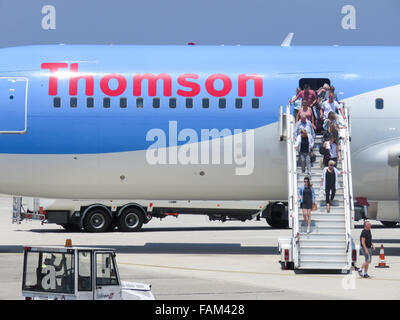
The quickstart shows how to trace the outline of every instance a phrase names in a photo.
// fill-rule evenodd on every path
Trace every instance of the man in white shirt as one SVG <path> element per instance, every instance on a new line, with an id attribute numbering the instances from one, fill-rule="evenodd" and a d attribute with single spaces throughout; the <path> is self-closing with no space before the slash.
<path id="1" fill-rule="evenodd" d="M 300 134 L 302 129 L 306 129 L 308 133 L 312 135 L 313 139 L 315 139 L 315 132 L 312 125 L 311 121 L 308 120 L 305 114 L 302 114 L 300 118 L 300 121 L 297 122 L 294 129 L 294 138 L 297 138 Z"/>
<path id="2" fill-rule="evenodd" d="M 341 161 L 341 154 L 339 149 L 337 146 L 337 144 L 336 139 L 334 135 L 330 135 L 329 141 L 324 142 L 324 145 L 327 150 L 329 150 L 330 155 L 330 159 L 328 160 L 333 160 L 335 163 L 335 167 L 337 166 L 337 162 L 340 161 Z"/>
<path id="3" fill-rule="evenodd" d="M 337 114 L 339 110 L 344 120 L 346 118 L 344 114 L 343 109 L 340 104 L 336 101 L 335 102 L 333 93 L 330 93 L 329 95 L 329 99 L 322 104 L 321 108 L 323 111 L 323 115 L 324 119 L 327 119 L 328 117 L 329 112 L 331 112 L 331 111 Z"/>

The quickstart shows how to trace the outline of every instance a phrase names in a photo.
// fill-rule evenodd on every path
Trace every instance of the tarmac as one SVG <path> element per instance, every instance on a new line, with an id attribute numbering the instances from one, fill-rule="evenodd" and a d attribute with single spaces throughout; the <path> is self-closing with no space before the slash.
<path id="1" fill-rule="evenodd" d="M 384 227 L 378 222 L 373 222 L 372 233 L 376 248 L 369 272 L 371 279 L 362 279 L 354 271 L 349 274 L 326 272 L 304 272 L 281 269 L 277 247 L 279 237 L 290 237 L 290 229 L 272 229 L 265 221 L 225 222 L 209 221 L 207 216 L 182 215 L 177 218 L 153 219 L 139 233 L 125 233 L 116 231 L 99 234 L 90 234 L 82 232 L 67 232 L 60 226 L 49 224 L 42 225 L 37 221 L 23 221 L 20 225 L 11 224 L 12 198 L 3 195 L 0 199 L 0 299 L 21 299 L 23 245 L 63 245 L 68 237 L 74 245 L 108 247 L 116 248 L 119 272 L 122 280 L 142 282 L 152 284 L 152 292 L 158 300 L 219 300 L 223 299 L 236 300 L 315 299 L 400 299 L 400 227 L 388 228 Z M 379 246 L 384 245 L 386 262 L 391 268 L 380 269 L 374 267 L 379 263 Z M 358 222 L 352 233 L 357 243 L 362 229 L 362 223 Z"/>

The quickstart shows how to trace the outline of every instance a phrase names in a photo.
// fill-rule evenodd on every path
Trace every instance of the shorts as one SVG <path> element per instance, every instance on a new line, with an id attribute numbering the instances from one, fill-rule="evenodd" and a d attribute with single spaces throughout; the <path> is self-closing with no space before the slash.
<path id="1" fill-rule="evenodd" d="M 365 262 L 371 262 L 372 260 L 372 248 L 367 248 L 368 250 L 369 255 L 366 254 L 363 247 L 361 247 L 360 250 L 360 254 L 364 255 L 365 259 Z"/>

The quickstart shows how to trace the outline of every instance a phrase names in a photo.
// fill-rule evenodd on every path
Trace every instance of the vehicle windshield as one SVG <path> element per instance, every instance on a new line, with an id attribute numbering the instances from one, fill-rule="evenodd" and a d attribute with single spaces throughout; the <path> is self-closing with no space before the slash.
<path id="1" fill-rule="evenodd" d="M 23 282 L 23 290 L 32 291 L 37 291 L 51 293 L 74 293 L 74 256 L 73 252 L 60 252 L 26 251 L 25 253 Z"/>

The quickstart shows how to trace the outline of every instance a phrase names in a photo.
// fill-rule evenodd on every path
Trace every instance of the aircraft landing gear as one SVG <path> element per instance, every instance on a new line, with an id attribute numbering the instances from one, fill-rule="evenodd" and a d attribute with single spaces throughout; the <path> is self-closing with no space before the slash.
<path id="1" fill-rule="evenodd" d="M 288 208 L 287 203 L 281 202 L 273 202 L 275 203 L 270 203 L 262 213 L 262 217 L 266 219 L 267 223 L 273 228 L 288 228 Z"/>

